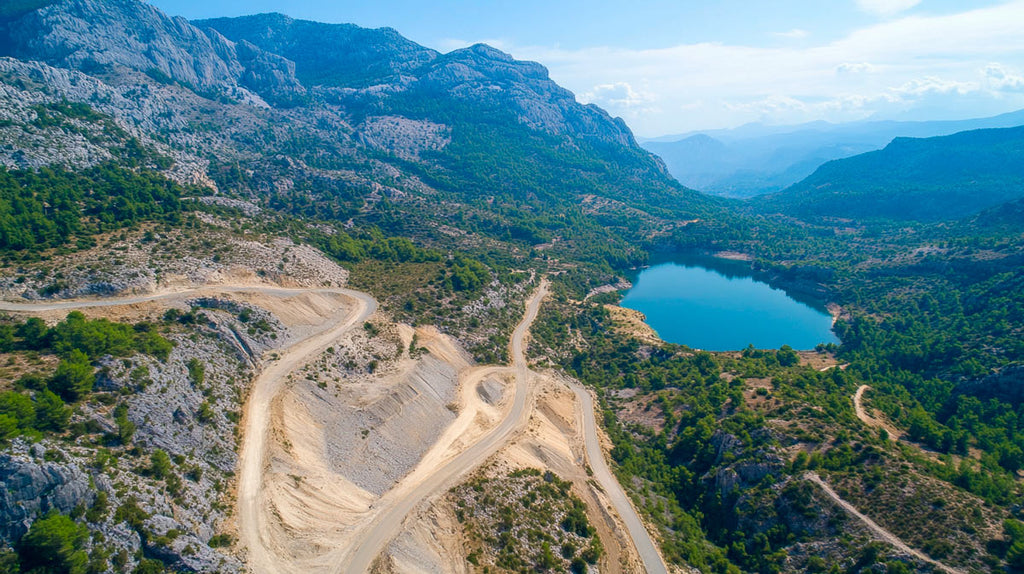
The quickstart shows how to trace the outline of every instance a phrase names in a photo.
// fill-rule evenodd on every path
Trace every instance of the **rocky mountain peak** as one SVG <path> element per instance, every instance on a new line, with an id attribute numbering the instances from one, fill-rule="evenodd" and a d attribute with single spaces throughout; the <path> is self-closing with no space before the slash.
<path id="1" fill-rule="evenodd" d="M 115 67 L 125 68 L 172 80 L 204 92 L 226 93 L 239 85 L 273 98 L 303 89 L 294 77 L 293 65 L 279 56 L 262 52 L 253 46 L 239 47 L 220 34 L 201 30 L 180 17 L 170 17 L 154 7 L 135 0 L 60 0 L 0 21 L 0 55 L 26 60 L 41 61 L 52 66 L 96 73 Z"/>
<path id="2" fill-rule="evenodd" d="M 349 24 L 327 24 L 293 19 L 280 14 L 264 14 L 254 16 L 196 21 L 198 27 L 215 30 L 234 42 L 250 42 L 264 51 L 280 55 L 296 63 L 296 76 L 309 88 L 370 90 L 377 94 L 380 86 L 396 87 L 422 102 L 431 102 L 436 107 L 467 104 L 508 110 L 530 128 L 553 134 L 575 136 L 628 146 L 636 145 L 628 128 L 597 107 L 580 105 L 573 94 L 552 81 L 546 68 L 539 63 L 517 60 L 510 55 L 486 44 L 478 44 L 443 54 L 408 40 L 391 28 L 368 29 Z M 388 112 L 402 115 L 401 107 Z"/>
<path id="3" fill-rule="evenodd" d="M 267 52 L 278 54 L 296 63 L 296 74 L 308 86 L 362 88 L 395 81 L 398 76 L 408 74 L 438 57 L 438 53 L 405 38 L 391 28 L 369 29 L 350 24 L 330 24 L 294 19 L 277 13 L 233 18 L 220 18 L 193 22 L 199 27 L 215 30 L 235 42 L 249 42 Z"/>

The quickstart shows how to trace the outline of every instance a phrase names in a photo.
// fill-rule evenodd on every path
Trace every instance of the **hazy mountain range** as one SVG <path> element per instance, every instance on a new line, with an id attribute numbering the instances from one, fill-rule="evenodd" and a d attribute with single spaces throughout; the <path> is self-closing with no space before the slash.
<path id="1" fill-rule="evenodd" d="M 833 217 L 861 221 L 875 219 L 928 222 L 962 219 L 989 208 L 1024 197 L 1024 127 L 972 130 L 945 136 L 926 138 L 897 138 L 883 149 L 825 163 L 805 179 L 781 192 L 752 199 L 754 207 L 761 211 L 778 211 L 801 218 Z"/>
<path id="2" fill-rule="evenodd" d="M 1013 127 L 1024 124 L 1024 110 L 987 118 L 951 121 L 906 122 L 892 121 L 870 121 L 839 124 L 816 122 L 793 126 L 770 126 L 750 124 L 733 129 L 707 131 L 643 140 L 642 146 L 661 157 L 674 177 L 687 186 L 707 193 L 729 197 L 744 198 L 781 190 L 802 180 L 827 161 L 848 157 L 882 148 L 898 136 L 920 138 L 947 135 L 966 130 Z"/>

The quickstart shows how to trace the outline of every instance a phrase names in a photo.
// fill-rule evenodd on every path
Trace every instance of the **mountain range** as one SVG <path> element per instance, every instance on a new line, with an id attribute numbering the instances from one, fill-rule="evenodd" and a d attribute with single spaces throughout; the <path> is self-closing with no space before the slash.
<path id="1" fill-rule="evenodd" d="M 753 198 L 754 209 L 764 212 L 778 211 L 801 218 L 827 217 L 862 221 L 876 219 L 900 221 L 936 222 L 967 218 L 989 208 L 1024 197 L 1024 165 L 1020 160 L 1024 155 L 1024 127 L 965 131 L 947 136 L 927 138 L 896 138 L 884 149 L 826 163 L 805 179 L 781 192 Z"/>
<path id="2" fill-rule="evenodd" d="M 643 140 L 642 146 L 663 158 L 671 174 L 686 186 L 716 195 L 738 198 L 746 198 L 782 190 L 810 175 L 823 163 L 881 149 L 897 137 L 922 138 L 940 136 L 968 130 L 1015 127 L 1024 124 L 1024 110 L 993 117 L 967 120 L 914 122 L 882 121 L 869 121 L 835 124 L 822 121 L 793 126 L 772 126 L 750 124 L 733 129 L 708 131 Z"/>

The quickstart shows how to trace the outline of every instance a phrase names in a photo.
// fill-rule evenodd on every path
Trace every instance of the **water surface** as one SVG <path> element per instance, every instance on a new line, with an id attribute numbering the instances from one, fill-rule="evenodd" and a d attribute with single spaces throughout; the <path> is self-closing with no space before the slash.
<path id="1" fill-rule="evenodd" d="M 831 330 L 832 318 L 823 305 L 799 301 L 785 292 L 754 279 L 746 263 L 699 256 L 676 256 L 670 260 L 654 261 L 652 266 L 641 271 L 633 279 L 634 287 L 625 292 L 621 305 L 644 313 L 650 326 L 666 341 L 709 351 L 741 350 L 751 344 L 760 349 L 773 349 L 788 345 L 798 350 L 810 350 L 820 343 L 839 343 Z"/>

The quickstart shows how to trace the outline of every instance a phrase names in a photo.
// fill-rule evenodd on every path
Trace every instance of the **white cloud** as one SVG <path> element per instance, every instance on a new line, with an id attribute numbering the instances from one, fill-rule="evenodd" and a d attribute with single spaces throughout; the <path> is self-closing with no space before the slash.
<path id="1" fill-rule="evenodd" d="M 806 30 L 798 28 L 791 29 L 793 30 L 782 32 L 778 32 L 773 35 L 781 38 L 790 39 L 803 39 L 809 36 L 811 34 Z"/>
<path id="2" fill-rule="evenodd" d="M 1024 77 L 1018 72 L 999 63 L 990 63 L 982 71 L 984 78 L 991 89 L 997 91 L 1020 92 L 1024 92 Z"/>
<path id="3" fill-rule="evenodd" d="M 921 0 L 856 0 L 857 6 L 863 11 L 876 15 L 886 17 L 895 15 L 910 9 L 919 4 Z"/>
<path id="4" fill-rule="evenodd" d="M 908 16 L 892 19 L 855 31 L 835 41 L 798 49 L 789 45 L 765 47 L 711 43 L 687 44 L 660 49 L 636 50 L 606 47 L 572 50 L 544 47 L 511 47 L 512 55 L 545 63 L 555 80 L 579 94 L 581 101 L 594 102 L 623 117 L 641 135 L 651 136 L 758 121 L 785 123 L 816 120 L 843 121 L 912 112 L 917 105 L 927 105 L 934 113 L 946 101 L 950 114 L 982 116 L 1024 107 L 1024 77 L 1011 66 L 989 67 L 992 62 L 1024 63 L 1024 35 L 1018 30 L 1024 19 L 1024 0 L 1014 0 L 995 6 L 942 16 Z"/>
<path id="5" fill-rule="evenodd" d="M 836 67 L 836 74 L 861 74 L 874 72 L 877 68 L 870 63 L 864 62 L 856 63 L 844 62 Z"/>
<path id="6" fill-rule="evenodd" d="M 953 80 L 947 80 L 933 76 L 927 76 L 925 77 L 911 80 L 898 87 L 894 87 L 891 91 L 896 94 L 907 96 L 922 96 L 930 94 L 954 94 L 965 95 L 969 93 L 978 91 L 980 87 L 976 82 L 965 82 Z"/>
<path id="7" fill-rule="evenodd" d="M 578 99 L 584 103 L 594 103 L 600 105 L 629 108 L 645 105 L 653 101 L 653 97 L 649 94 L 635 91 L 629 83 L 623 82 L 618 82 L 611 84 L 603 84 L 595 86 L 589 91 L 579 95 Z"/>

